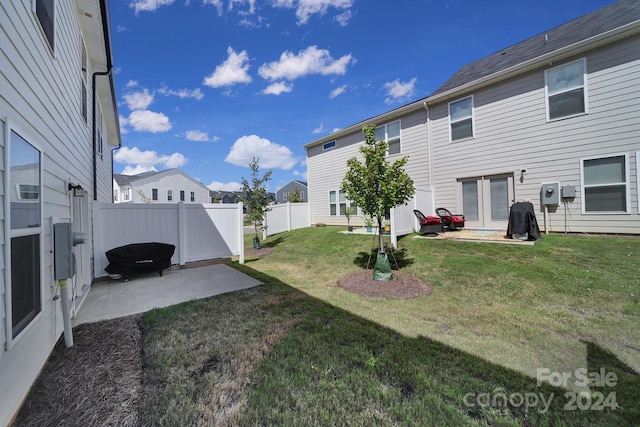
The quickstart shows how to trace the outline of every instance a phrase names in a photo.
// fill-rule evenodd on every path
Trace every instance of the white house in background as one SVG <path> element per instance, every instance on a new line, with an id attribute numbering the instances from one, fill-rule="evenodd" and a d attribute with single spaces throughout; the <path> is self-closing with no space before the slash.
<path id="1" fill-rule="evenodd" d="M 276 199 L 277 203 L 285 203 L 290 202 L 293 197 L 296 202 L 308 202 L 307 193 L 307 182 L 296 180 L 292 180 L 276 191 Z"/>
<path id="2" fill-rule="evenodd" d="M 76 273 L 68 282 L 71 293 L 70 303 L 72 314 L 81 302 L 92 282 L 92 201 L 111 202 L 112 165 L 111 146 L 120 146 L 120 134 L 112 68 L 112 57 L 107 6 L 107 0 L 26 0 L 0 2 L 0 33 L 2 37 L 2 65 L 0 73 L 0 147 L 3 209 L 0 245 L 3 259 L 0 265 L 0 342 L 0 425 L 10 424 L 63 330 L 59 281 L 54 280 L 53 223 L 70 223 L 73 231 L 85 233 L 88 241 L 75 247 Z"/>
<path id="3" fill-rule="evenodd" d="M 201 183 L 176 168 L 162 171 L 152 171 L 134 175 L 128 175 L 114 174 L 113 181 L 113 197 L 114 203 L 176 203 L 180 202 L 191 203 L 210 203 L 210 190 Z"/>
<path id="4" fill-rule="evenodd" d="M 348 203 L 338 189 L 346 171 L 346 159 L 359 155 L 358 150 L 365 138 L 361 131 L 363 123 L 377 124 L 379 138 L 390 142 L 389 161 L 408 154 L 407 170 L 418 188 L 434 189 L 435 206 L 466 215 L 467 227 L 506 229 L 511 203 L 528 199 L 534 204 L 540 226 L 551 231 L 564 231 L 573 232 L 640 233 L 639 197 L 640 137 L 640 1 L 622 0 L 542 33 L 464 66 L 430 96 L 343 129 L 305 145 L 308 163 L 308 191 L 312 223 L 347 224 L 336 204 Z"/>

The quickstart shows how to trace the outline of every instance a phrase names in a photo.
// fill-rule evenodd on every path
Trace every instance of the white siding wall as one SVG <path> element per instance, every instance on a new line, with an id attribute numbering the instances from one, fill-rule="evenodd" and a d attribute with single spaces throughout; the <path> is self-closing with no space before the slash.
<path id="1" fill-rule="evenodd" d="M 209 189 L 181 174 L 178 170 L 173 173 L 163 174 L 138 181 L 132 183 L 133 190 L 131 195 L 133 203 L 144 203 L 140 192 L 141 190 L 146 198 L 152 199 L 152 189 L 158 188 L 158 200 L 151 203 L 176 203 L 180 201 L 180 190 L 185 191 L 185 203 L 209 203 Z M 173 190 L 173 201 L 167 201 L 167 189 Z M 190 202 L 190 191 L 195 192 L 195 202 Z"/>
<path id="2" fill-rule="evenodd" d="M 42 262 L 43 302 L 42 312 L 8 349 L 1 348 L 0 364 L 0 425 L 7 424 L 25 396 L 62 331 L 60 301 L 52 301 L 57 290 L 53 282 L 51 219 L 68 222 L 71 218 L 71 197 L 66 188 L 68 180 L 81 184 L 93 199 L 92 137 L 91 123 L 85 123 L 81 114 L 81 68 L 80 45 L 81 35 L 75 3 L 71 1 L 55 1 L 55 51 L 51 50 L 33 11 L 31 1 L 2 1 L 0 5 L 0 66 L 0 117 L 7 119 L 6 125 L 40 150 L 43 170 L 41 195 L 43 202 Z M 111 153 L 106 145 L 104 156 L 98 163 L 99 185 L 98 199 L 109 202 L 111 197 Z M 4 259 L 0 256 L 2 293 L 10 283 L 5 283 Z M 3 253 L 9 249 L 4 246 L 9 239 L 2 233 Z M 3 330 L 8 319 L 3 306 L 2 311 Z M 1 187 L 4 191 L 5 178 L 3 174 Z M 2 333 L 3 345 L 7 339 Z M 4 152 L 0 164 L 4 164 Z M 89 233 L 89 246 L 92 237 Z"/>
<path id="3" fill-rule="evenodd" d="M 364 135 L 361 131 L 336 140 L 336 148 L 324 151 L 321 144 L 307 149 L 308 184 L 309 202 L 311 206 L 311 223 L 324 223 L 330 225 L 347 225 L 346 217 L 342 216 L 331 216 L 329 209 L 329 191 L 338 190 L 347 170 L 346 162 L 349 158 L 356 157 L 362 159 L 358 149 L 364 142 Z M 391 163 L 405 155 L 410 156 L 405 170 L 412 178 L 416 187 L 428 186 L 428 158 L 426 110 L 418 110 L 401 118 L 401 153 L 387 158 Z M 352 216 L 351 225 L 358 226 L 362 225 L 362 218 Z M 392 119 L 374 123 L 378 126 L 391 122 L 398 119 Z"/>
<path id="4" fill-rule="evenodd" d="M 463 208 L 457 204 L 455 180 L 459 178 L 514 172 L 516 201 L 529 200 L 534 203 L 539 223 L 543 227 L 543 209 L 540 204 L 540 186 L 545 181 L 578 186 L 578 197 L 568 204 L 568 232 L 583 232 L 640 233 L 640 219 L 638 215 L 636 166 L 634 153 L 640 146 L 640 102 L 640 61 L 639 38 L 587 54 L 589 114 L 547 123 L 543 68 L 498 85 L 473 93 L 475 102 L 475 137 L 469 140 L 449 142 L 448 106 L 445 102 L 431 109 L 433 144 L 433 170 L 436 204 L 460 212 Z M 605 156 L 619 153 L 629 153 L 631 213 L 620 215 L 583 215 L 580 194 L 580 157 Z M 550 230 L 564 231 L 564 206 L 560 206 L 550 212 Z M 520 182 L 520 169 L 528 170 Z"/>

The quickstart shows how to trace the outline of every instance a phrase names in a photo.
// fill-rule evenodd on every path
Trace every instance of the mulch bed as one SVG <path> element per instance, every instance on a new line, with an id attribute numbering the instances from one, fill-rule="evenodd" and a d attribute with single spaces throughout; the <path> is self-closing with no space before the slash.
<path id="1" fill-rule="evenodd" d="M 392 274 L 393 278 L 388 281 L 375 281 L 373 278 L 373 270 L 360 270 L 341 279 L 336 283 L 339 287 L 362 296 L 377 297 L 395 299 L 407 299 L 431 295 L 433 288 L 425 284 L 418 278 L 410 274 L 400 271 L 393 270 Z"/>
<path id="2" fill-rule="evenodd" d="M 80 325 L 73 329 L 74 345 L 70 348 L 65 348 L 64 337 L 60 338 L 35 384 L 31 390 L 13 425 L 18 426 L 95 426 L 99 425 L 122 426 L 139 426 L 139 407 L 142 390 L 142 338 L 139 315 L 119 319 Z"/>

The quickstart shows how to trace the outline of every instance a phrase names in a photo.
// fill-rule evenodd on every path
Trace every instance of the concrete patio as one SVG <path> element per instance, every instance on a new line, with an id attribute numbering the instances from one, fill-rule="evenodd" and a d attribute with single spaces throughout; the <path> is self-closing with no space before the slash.
<path id="1" fill-rule="evenodd" d="M 223 293 L 236 291 L 253 287 L 262 283 L 224 264 L 209 265 L 182 269 L 175 266 L 170 270 L 165 270 L 162 277 L 156 273 L 137 276 L 132 276 L 129 281 L 115 280 L 98 281 L 93 284 L 92 288 L 72 322 L 74 326 L 85 323 L 89 323 L 142 313 L 155 308 L 165 307 L 193 300 L 206 298 Z"/>

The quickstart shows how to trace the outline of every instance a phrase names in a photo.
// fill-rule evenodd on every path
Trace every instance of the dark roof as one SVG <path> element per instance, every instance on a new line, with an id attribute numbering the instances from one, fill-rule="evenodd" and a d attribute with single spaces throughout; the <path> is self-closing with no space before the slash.
<path id="1" fill-rule="evenodd" d="M 149 171 L 140 174 L 132 175 L 114 174 L 113 177 L 116 182 L 119 186 L 128 185 L 135 181 L 155 175 L 159 173 L 158 171 Z"/>
<path id="2" fill-rule="evenodd" d="M 436 95 L 507 69 L 590 38 L 633 22 L 640 19 L 640 0 L 622 0 L 580 17 L 511 46 L 496 52 L 484 58 L 466 65 L 461 68 L 431 95 Z"/>

